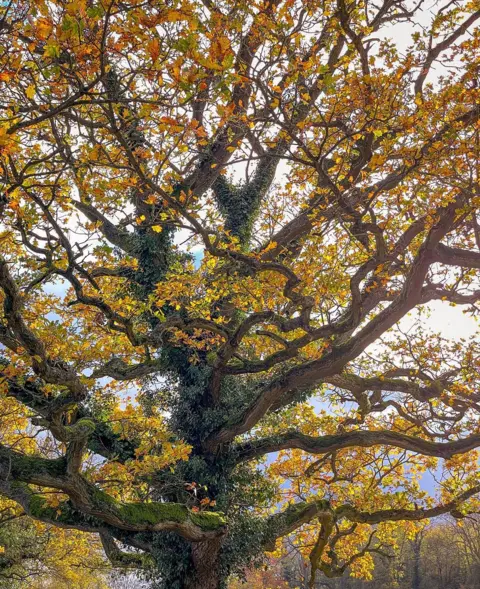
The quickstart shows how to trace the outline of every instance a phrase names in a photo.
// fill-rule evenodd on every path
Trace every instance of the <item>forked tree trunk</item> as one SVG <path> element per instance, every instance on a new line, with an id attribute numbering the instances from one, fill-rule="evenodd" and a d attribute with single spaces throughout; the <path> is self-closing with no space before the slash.
<path id="1" fill-rule="evenodd" d="M 219 557 L 221 544 L 221 538 L 213 541 L 194 543 L 192 546 L 192 569 L 189 574 L 185 584 L 185 589 L 219 589 L 221 580 Z"/>

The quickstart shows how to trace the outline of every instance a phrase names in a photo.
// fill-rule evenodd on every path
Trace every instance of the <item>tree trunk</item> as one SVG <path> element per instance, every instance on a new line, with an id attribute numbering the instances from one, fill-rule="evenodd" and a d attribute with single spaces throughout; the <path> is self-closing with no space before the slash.
<path id="1" fill-rule="evenodd" d="M 219 557 L 221 542 L 221 538 L 213 541 L 194 543 L 192 545 L 192 569 L 185 584 L 185 589 L 220 589 L 221 579 Z"/>
<path id="2" fill-rule="evenodd" d="M 422 538 L 420 533 L 415 536 L 413 543 L 413 566 L 412 585 L 412 589 L 421 589 L 421 575 L 420 571 L 421 553 L 421 548 Z"/>

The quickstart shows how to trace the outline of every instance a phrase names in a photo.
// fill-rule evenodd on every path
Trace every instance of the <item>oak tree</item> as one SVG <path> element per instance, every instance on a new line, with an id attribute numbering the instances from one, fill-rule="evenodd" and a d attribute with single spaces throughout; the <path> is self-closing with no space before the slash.
<path id="1" fill-rule="evenodd" d="M 287 535 L 310 558 L 313 587 L 317 570 L 328 576 L 371 574 L 372 553 L 389 550 L 400 526 L 414 535 L 419 521 L 449 512 L 459 517 L 478 509 L 477 448 L 480 444 L 479 339 L 446 339 L 426 317 L 435 304 L 437 319 L 449 304 L 475 316 L 480 298 L 479 157 L 479 1 L 338 0 L 6 0 L 0 7 L 0 286 L 1 400 L 0 493 L 38 521 L 97 534 L 113 564 L 145 570 L 158 588 L 220 589 L 230 576 L 259 561 L 265 552 L 280 551 Z M 439 479 L 438 494 L 430 496 L 420 482 L 427 469 Z"/>

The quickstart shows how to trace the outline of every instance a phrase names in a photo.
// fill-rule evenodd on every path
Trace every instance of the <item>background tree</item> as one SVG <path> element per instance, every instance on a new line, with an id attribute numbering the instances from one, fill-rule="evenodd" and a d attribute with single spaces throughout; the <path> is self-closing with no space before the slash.
<path id="1" fill-rule="evenodd" d="M 75 586 L 87 589 L 108 589 L 108 573 L 112 571 L 103 555 L 100 544 L 96 538 L 81 532 L 61 529 L 32 521 L 32 519 L 22 516 L 0 524 L 0 541 L 2 548 L 0 556 L 0 588 L 5 589 L 70 589 Z"/>
<path id="2" fill-rule="evenodd" d="M 450 512 L 459 518 L 478 508 L 478 339 L 449 341 L 425 326 L 430 302 L 463 305 L 466 312 L 477 313 L 480 233 L 478 226 L 479 102 L 479 10 L 476 1 L 424 3 L 329 0 L 179 1 L 13 0 L 2 4 L 0 23 L 0 160 L 2 180 L 0 254 L 2 388 L 18 421 L 16 437 L 5 436 L 0 450 L 0 493 L 41 522 L 98 534 L 112 563 L 148 570 L 154 584 L 171 589 L 214 589 L 276 547 L 276 540 L 291 535 L 293 544 L 310 555 L 312 588 L 317 570 L 331 578 L 349 571 L 368 578 L 374 557 L 393 546 L 399 525 L 412 534 L 417 521 Z M 418 482 L 426 468 L 435 471 L 440 483 L 437 497 L 429 497 Z M 414 34 L 403 49 L 395 40 L 398 23 L 407 23 Z M 416 310 L 421 320 L 404 319 Z"/>

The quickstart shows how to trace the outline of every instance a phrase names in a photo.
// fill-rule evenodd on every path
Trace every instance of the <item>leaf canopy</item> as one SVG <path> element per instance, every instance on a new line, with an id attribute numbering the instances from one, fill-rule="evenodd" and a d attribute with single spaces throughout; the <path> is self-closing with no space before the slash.
<path id="1" fill-rule="evenodd" d="M 164 587 L 218 589 L 230 575 L 257 561 L 265 551 L 280 550 L 287 534 L 311 562 L 313 588 L 316 574 L 370 576 L 373 552 L 393 546 L 399 525 L 412 535 L 427 518 L 449 512 L 459 518 L 478 509 L 479 343 L 477 336 L 447 338 L 435 327 L 446 307 L 457 306 L 475 321 L 480 294 L 479 163 L 479 10 L 477 1 L 432 3 L 388 0 L 376 5 L 368 0 L 142 1 L 40 0 L 31 3 L 12 0 L 0 9 L 0 283 L 1 403 L 0 493 L 42 522 L 99 534 L 106 553 L 116 565 L 143 568 Z M 437 479 L 437 495 L 429 494 L 421 481 L 427 471 Z"/>

